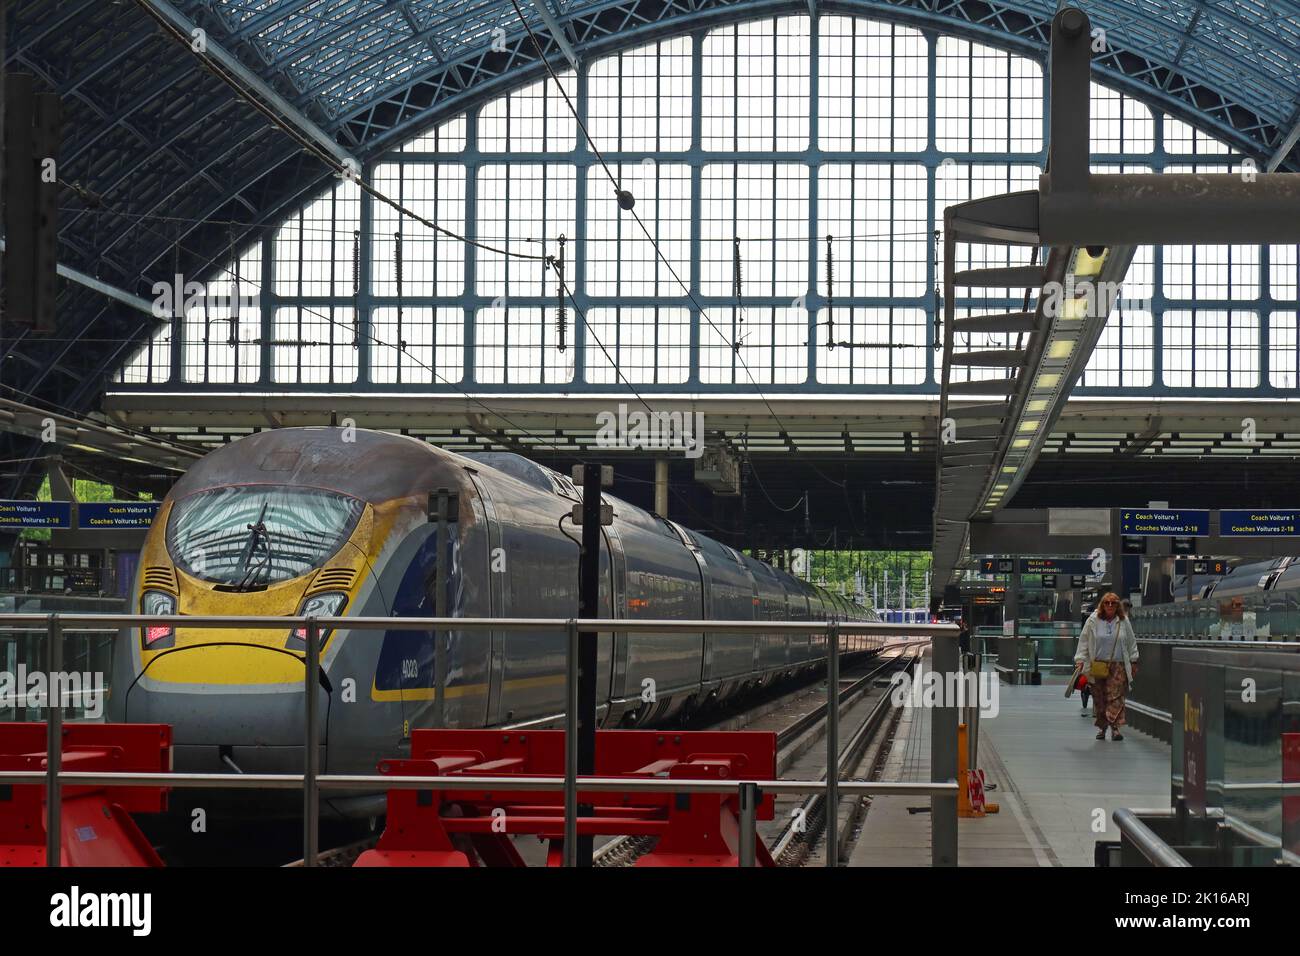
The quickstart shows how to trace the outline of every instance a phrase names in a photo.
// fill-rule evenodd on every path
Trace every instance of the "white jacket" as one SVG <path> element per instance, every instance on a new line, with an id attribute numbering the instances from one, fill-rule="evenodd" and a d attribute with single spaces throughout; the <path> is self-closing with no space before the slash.
<path id="1" fill-rule="evenodd" d="M 1093 660 L 1094 643 L 1101 639 L 1097 633 L 1099 620 L 1098 612 L 1094 611 L 1085 622 L 1079 636 L 1077 650 L 1074 657 L 1075 663 L 1083 663 L 1083 674 L 1089 674 Z M 1122 657 L 1130 684 L 1133 682 L 1132 664 L 1137 661 L 1139 656 L 1136 636 L 1129 620 L 1125 618 L 1119 622 L 1117 634 L 1117 650 Z M 1108 638 L 1106 648 L 1098 648 L 1107 654 L 1111 653 L 1109 644 L 1112 639 Z"/>

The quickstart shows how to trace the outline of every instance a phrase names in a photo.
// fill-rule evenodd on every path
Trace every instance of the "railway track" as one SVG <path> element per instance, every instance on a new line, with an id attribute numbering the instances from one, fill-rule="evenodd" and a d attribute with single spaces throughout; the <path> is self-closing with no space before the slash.
<path id="1" fill-rule="evenodd" d="M 798 866 L 808 858 L 825 829 L 825 796 L 816 793 L 802 800 L 777 799 L 776 820 L 759 826 L 759 834 L 767 843 L 778 865 Z M 807 766 L 800 766 L 801 773 L 789 773 L 805 755 L 811 755 L 817 743 L 825 737 L 826 709 L 823 695 L 805 690 L 790 697 L 815 698 L 816 704 L 778 731 L 777 777 L 793 776 L 808 779 Z M 843 774 L 853 774 L 892 711 L 890 696 L 885 687 L 859 721 L 846 745 L 841 748 L 839 765 Z M 914 651 L 909 649 L 882 663 L 840 690 L 839 701 L 841 719 L 862 710 L 864 697 L 883 680 L 902 668 L 911 666 L 919 655 L 919 647 Z M 596 849 L 593 865 L 604 867 L 629 866 L 654 846 L 655 837 L 618 837 Z M 819 763 L 818 779 L 826 779 L 824 754 Z M 762 722 L 762 718 L 754 718 L 743 725 L 752 728 Z M 845 846 L 846 828 L 841 828 L 841 847 Z"/>
<path id="2" fill-rule="evenodd" d="M 869 779 L 883 761 L 886 750 L 884 728 L 895 726 L 898 716 L 889 692 L 879 695 L 846 744 L 840 751 L 838 763 L 843 780 Z M 778 866 L 799 866 L 808 862 L 817 854 L 818 842 L 825 834 L 828 808 L 826 793 L 808 794 L 792 814 L 769 849 Z M 864 810 L 863 798 L 847 798 L 853 802 L 846 820 L 839 825 L 837 845 L 833 850 L 838 860 L 844 857 L 856 823 Z M 917 655 L 908 655 L 901 667 L 911 667 Z M 841 799 L 836 813 L 842 812 L 846 797 Z M 831 849 L 823 846 L 820 853 L 823 858 Z M 824 769 L 817 778 L 824 781 L 827 775 Z"/>

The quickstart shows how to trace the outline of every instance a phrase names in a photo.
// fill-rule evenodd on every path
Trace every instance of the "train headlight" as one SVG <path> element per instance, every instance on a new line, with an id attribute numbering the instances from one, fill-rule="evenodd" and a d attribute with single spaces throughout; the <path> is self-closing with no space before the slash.
<path id="1" fill-rule="evenodd" d="M 146 615 L 176 615 L 176 596 L 162 591 L 145 591 L 141 599 L 141 614 Z M 159 625 L 142 628 L 143 645 L 145 649 L 158 649 L 169 645 L 174 641 L 175 633 L 172 625 Z"/>
<path id="2" fill-rule="evenodd" d="M 298 613 L 300 617 L 314 616 L 319 617 L 327 617 L 338 616 L 347 602 L 348 596 L 342 592 L 325 592 L 306 597 Z M 306 627 L 298 627 L 290 632 L 290 645 L 296 647 L 305 647 L 307 632 Z M 323 629 L 320 633 L 320 643 L 323 644 L 330 632 Z"/>

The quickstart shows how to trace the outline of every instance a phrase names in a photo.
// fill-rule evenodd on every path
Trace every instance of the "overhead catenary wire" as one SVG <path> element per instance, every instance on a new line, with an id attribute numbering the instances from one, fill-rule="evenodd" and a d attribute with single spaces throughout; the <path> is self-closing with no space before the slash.
<path id="1" fill-rule="evenodd" d="M 428 371 L 438 382 L 456 390 L 468 400 L 479 406 L 492 416 L 504 422 L 510 427 L 521 433 L 523 437 L 529 438 L 562 455 L 568 454 L 578 458 L 573 449 L 563 448 L 554 442 L 531 432 L 485 402 L 480 398 L 456 383 L 448 380 L 432 365 L 427 364 L 411 351 L 407 350 L 403 353 L 413 362 Z M 332 316 L 316 310 L 309 305 L 302 304 L 298 306 L 304 313 L 314 316 L 339 329 L 350 331 L 344 323 Z M 398 346 L 377 337 L 367 329 L 366 336 L 368 341 L 382 347 L 397 350 Z M 263 291 L 260 284 L 247 280 L 259 293 Z M 190 254 L 195 252 L 182 246 L 182 250 Z M 229 267 L 222 267 L 219 271 L 229 272 Z"/>
<path id="2" fill-rule="evenodd" d="M 142 9 L 154 19 L 162 29 L 197 57 L 204 67 L 303 149 L 317 158 L 341 178 L 354 183 L 361 191 L 405 216 L 448 238 L 495 254 L 518 259 L 545 260 L 545 254 L 527 253 L 497 246 L 461 235 L 406 207 L 365 181 L 358 170 L 345 163 L 340 163 L 329 152 L 296 129 L 211 56 L 193 47 L 190 37 L 163 18 L 145 0 L 137 0 Z M 547 72 L 556 83 L 565 101 L 615 189 L 620 206 L 629 212 L 675 280 L 685 291 L 703 319 L 721 336 L 721 331 L 659 246 L 642 220 L 632 207 L 632 195 L 621 188 L 609 165 L 599 151 L 574 105 L 545 58 L 539 41 L 515 0 L 510 1 L 528 33 Z M 733 350 L 759 396 L 782 432 L 787 430 L 739 351 L 739 345 L 733 342 Z M 489 413 L 526 432 L 464 389 L 465 396 L 481 404 Z M 337 326 L 343 325 L 333 318 L 303 305 L 301 310 Z M 414 359 L 436 378 L 450 385 L 433 367 Z M 368 338 L 380 345 L 393 347 L 370 334 Z M 359 337 L 359 328 L 353 324 L 353 345 Z M 403 351 L 400 340 L 397 349 Z M 551 447 L 562 450 L 552 443 Z"/>
<path id="3" fill-rule="evenodd" d="M 584 311 L 578 303 L 564 277 L 562 270 L 557 270 L 557 280 L 562 298 L 567 296 L 568 300 L 573 306 L 575 313 L 620 380 L 624 382 L 638 400 L 652 416 L 656 413 L 632 382 L 624 374 L 617 361 L 609 352 L 589 322 Z"/>
<path id="4" fill-rule="evenodd" d="M 439 234 L 485 251 L 512 258 L 532 260 L 544 260 L 544 254 L 527 253 L 491 245 L 459 234 L 408 208 L 365 181 L 360 170 L 340 161 L 319 144 L 303 134 L 265 103 L 236 76 L 203 50 L 195 49 L 192 39 L 162 15 L 145 0 L 136 0 L 138 6 L 152 18 L 160 27 L 200 61 L 208 71 L 230 87 L 247 103 L 306 151 L 320 160 L 340 178 L 355 183 L 359 189 L 375 199 L 388 205 L 400 214 L 419 222 Z"/>
<path id="5" fill-rule="evenodd" d="M 189 216 L 174 216 L 158 213 L 143 213 L 129 212 L 119 208 L 112 209 L 71 206 L 59 206 L 60 211 L 112 217 L 198 225 L 255 228 L 266 225 L 262 222 Z M 925 232 L 910 233 L 888 233 L 858 234 L 853 238 L 861 240 L 901 238 L 921 238 L 931 235 Z M 507 242 L 547 244 L 548 239 L 535 237 L 488 237 L 478 236 L 479 240 L 490 243 Z M 302 222 L 294 225 L 299 232 L 334 235 L 337 231 L 333 226 L 317 225 L 311 222 Z M 456 160 L 456 154 L 448 153 L 445 157 L 450 164 Z M 401 164 L 401 158 L 393 161 Z"/>
<path id="6" fill-rule="evenodd" d="M 554 83 L 589 147 L 612 184 L 621 209 L 630 214 L 654 251 L 657 259 L 664 265 L 692 303 L 701 317 L 724 342 L 726 337 L 663 251 L 657 241 L 636 211 L 630 193 L 624 190 L 587 128 L 579 112 L 564 88 L 546 56 L 540 40 L 525 17 L 517 0 L 510 0 L 512 7 L 532 42 L 538 58 L 550 79 Z M 788 431 L 745 361 L 738 344 L 733 342 L 732 350 L 757 394 L 781 432 Z M 824 474 L 814 465 L 812 469 L 824 478 Z"/>

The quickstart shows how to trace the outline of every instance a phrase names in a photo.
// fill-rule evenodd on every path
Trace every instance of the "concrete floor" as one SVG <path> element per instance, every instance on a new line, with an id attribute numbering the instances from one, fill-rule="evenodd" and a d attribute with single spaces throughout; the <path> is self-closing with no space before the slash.
<path id="1" fill-rule="evenodd" d="M 998 785 L 987 797 L 1001 806 L 999 814 L 959 820 L 959 866 L 1092 866 L 1094 842 L 1119 838 L 1110 816 L 1115 807 L 1167 807 L 1169 802 L 1169 746 L 1129 728 L 1122 741 L 1097 741 L 1091 719 L 1082 718 L 1078 695 L 1065 699 L 1063 683 L 1034 686 L 998 685 L 998 715 L 982 718 L 979 762 L 989 782 Z M 930 862 L 930 823 L 927 799 L 915 797 L 875 797 L 850 861 L 851 866 L 928 866 Z M 882 778 L 889 780 L 925 780 L 929 779 L 929 709 L 906 706 Z"/>

